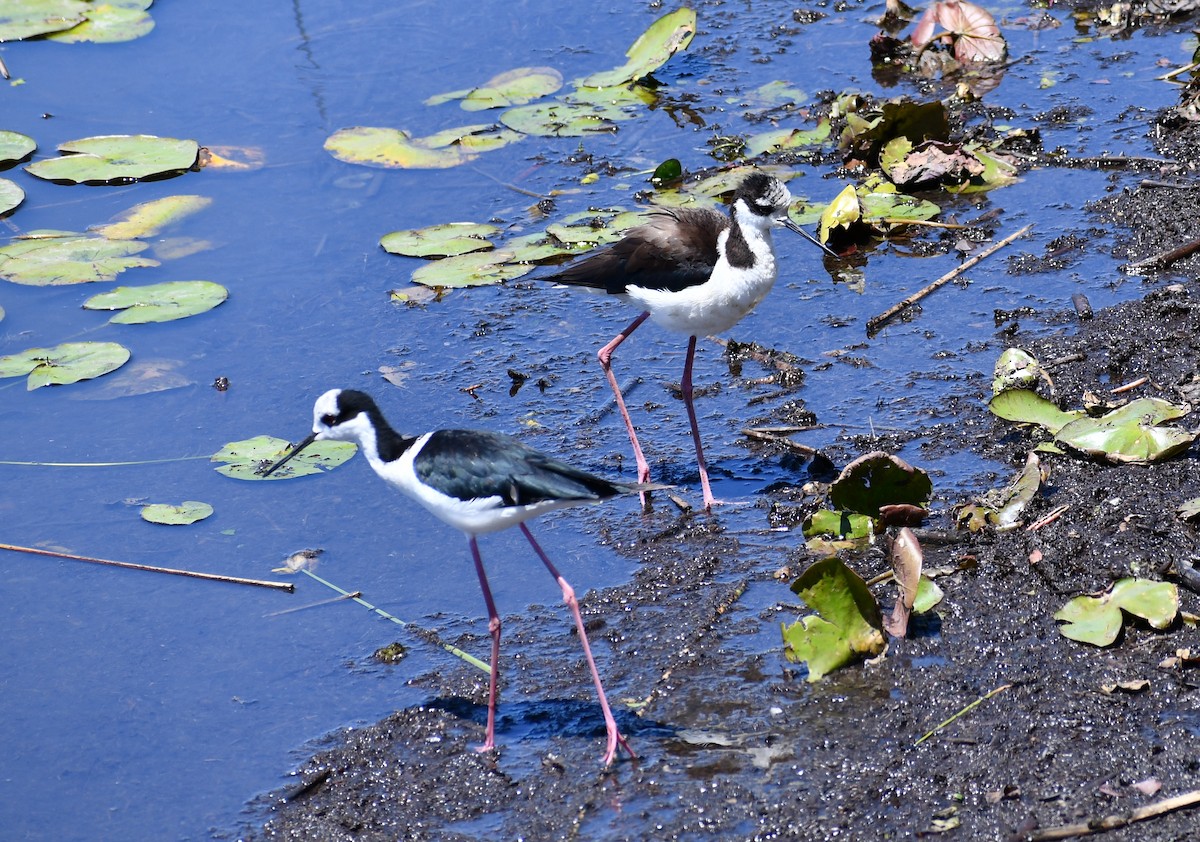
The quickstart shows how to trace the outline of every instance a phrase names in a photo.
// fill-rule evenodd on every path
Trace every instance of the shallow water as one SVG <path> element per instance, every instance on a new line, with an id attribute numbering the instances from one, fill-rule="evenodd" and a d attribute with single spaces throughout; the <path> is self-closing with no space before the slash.
<path id="1" fill-rule="evenodd" d="M 440 3 L 353 2 L 160 4 L 153 34 L 125 45 L 4 44 L 2 55 L 22 85 L 6 88 L 1 128 L 33 135 L 43 157 L 63 141 L 107 133 L 147 133 L 262 149 L 267 166 L 251 173 L 207 171 L 125 188 L 61 187 L 9 170 L 29 197 L 8 222 L 20 229 L 85 229 L 137 203 L 182 192 L 212 196 L 214 204 L 170 233 L 212 241 L 214 249 L 121 276 L 123 285 L 201 278 L 224 283 L 232 297 L 215 311 L 171 324 L 103 327 L 106 316 L 78 309 L 96 286 L 39 288 L 0 284 L 0 354 L 86 337 L 124 342 L 139 362 L 171 360 L 188 385 L 133 397 L 113 397 L 105 380 L 27 393 L 21 380 L 0 381 L 1 459 L 12 462 L 178 461 L 98 469 L 0 465 L 0 542 L 265 579 L 295 549 L 324 547 L 320 574 L 390 612 L 452 638 L 487 631 L 463 540 L 390 494 L 359 459 L 321 479 L 249 484 L 218 476 L 205 459 L 227 442 L 261 434 L 301 438 L 316 394 L 337 385 L 369 388 L 400 427 L 481 426 L 503 430 L 610 474 L 628 448 L 593 355 L 632 315 L 609 302 L 539 286 L 473 289 L 413 310 L 387 301 L 418 264 L 382 253 L 376 240 L 387 231 L 463 219 L 525 223 L 532 199 L 504 185 L 542 192 L 576 182 L 589 168 L 567 161 L 580 142 L 531 138 L 451 171 L 381 171 L 340 164 L 321 149 L 326 136 L 345 125 L 397 126 L 422 134 L 477 120 L 452 104 L 428 109 L 420 100 L 520 65 L 554 64 L 568 80 L 619 64 L 624 50 L 659 13 L 636 3 L 609 11 L 546 2 L 478 4 L 469 19 Z M 295 596 L 0 552 L 7 641 L 0 663 L 6 769 L 0 777 L 0 825 L 12 839 L 201 838 L 235 825 L 246 800 L 278 785 L 312 739 L 427 698 L 406 681 L 450 657 L 361 608 L 345 605 L 270 616 L 335 594 L 300 576 Z M 989 374 L 1001 349 L 994 309 L 1066 310 L 1080 289 L 1097 308 L 1142 291 L 1105 252 L 1081 254 L 1070 272 L 1010 277 L 1006 259 L 1091 224 L 1083 206 L 1134 175 L 1046 169 L 957 209 L 963 219 L 1000 207 L 1004 234 L 1033 221 L 1033 234 L 970 272 L 971 286 L 942 289 L 913 321 L 893 323 L 868 342 L 864 321 L 956 265 L 955 256 L 918 260 L 886 247 L 870 256 L 862 291 L 832 282 L 811 247 L 796 238 L 777 238 L 784 274 L 767 303 L 732 333 L 810 361 L 800 397 L 827 427 L 799 439 L 821 448 L 845 433 L 898 429 Z M 870 78 L 866 43 L 881 7 L 855 7 L 801 28 L 759 3 L 702 8 L 700 34 L 659 76 L 671 92 L 697 96 L 705 128 L 656 109 L 583 147 L 597 159 L 647 170 L 673 155 L 691 170 L 713 165 L 704 145 L 712 134 L 748 131 L 732 95 L 782 77 L 805 91 L 879 88 Z M 1151 111 L 1174 100 L 1175 89 L 1153 80 L 1158 56 L 1187 61 L 1170 38 L 1078 43 L 1065 10 L 1061 30 L 1006 30 L 1017 62 L 988 101 L 1028 113 L 1084 103 L 1094 111 L 1079 125 L 1043 128 L 1045 146 L 1077 154 L 1151 154 L 1139 116 L 1124 113 L 1129 100 Z M 784 398 L 748 405 L 767 389 L 729 376 L 719 345 L 702 341 L 696 380 L 721 387 L 698 404 L 718 498 L 750 501 L 772 483 L 804 476 L 740 446 L 746 419 L 770 416 Z M 679 379 L 684 342 L 647 326 L 615 358 L 622 383 L 641 378 L 632 400 L 656 475 L 698 498 L 685 413 L 665 387 Z M 606 525 L 625 538 L 643 528 L 632 500 L 601 511 L 548 517 L 534 530 L 580 592 L 627 579 L 630 562 L 593 537 Z M 495 535 L 482 546 L 502 612 L 557 602 L 555 590 L 518 535 Z M 133 501 L 210 501 L 217 514 L 189 528 L 143 524 Z M 974 488 L 990 468 L 969 455 L 925 465 L 915 444 L 905 454 L 937 473 L 939 495 Z M 762 510 L 746 505 L 721 512 L 727 531 L 757 534 L 765 525 Z M 828 199 L 844 184 L 813 169 L 792 184 L 796 193 Z M 375 665 L 370 653 L 397 638 L 412 650 L 399 668 Z M 403 366 L 408 379 L 397 389 L 376 373 L 381 365 Z M 624 203 L 645 177 L 630 173 L 611 199 Z M 510 398 L 508 368 L 530 373 L 532 381 Z M 586 207 L 587 194 L 559 198 L 560 214 Z M 869 364 L 825 363 L 840 348 Z M 1059 85 L 1039 88 L 1045 70 L 1058 70 Z M 208 385 L 227 376 L 229 392 Z"/>

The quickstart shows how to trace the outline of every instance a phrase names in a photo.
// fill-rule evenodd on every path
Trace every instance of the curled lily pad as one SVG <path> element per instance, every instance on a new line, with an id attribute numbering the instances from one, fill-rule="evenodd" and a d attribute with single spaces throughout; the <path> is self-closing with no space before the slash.
<path id="1" fill-rule="evenodd" d="M 478 154 L 464 149 L 459 145 L 448 145 L 449 142 L 436 145 L 423 138 L 414 138 L 406 130 L 372 127 L 351 127 L 338 130 L 325 141 L 324 148 L 337 159 L 349 163 L 391 168 L 430 169 L 450 168 L 474 159 Z"/>
<path id="2" fill-rule="evenodd" d="M 611 116 L 595 106 L 562 102 L 552 102 L 513 108 L 501 114 L 500 119 L 506 126 L 524 134 L 553 137 L 576 137 L 590 134 L 616 131 L 616 124 L 612 121 Z"/>
<path id="3" fill-rule="evenodd" d="M 53 286 L 112 280 L 128 268 L 157 266 L 159 261 L 133 256 L 148 248 L 146 243 L 130 240 L 112 240 L 101 237 L 90 237 L 67 234 L 64 236 L 38 236 L 20 240 L 0 248 L 0 277 L 18 284 L 36 286 Z"/>
<path id="4" fill-rule="evenodd" d="M 277 471 L 264 477 L 261 472 L 288 453 L 293 445 L 286 440 L 269 436 L 257 436 L 250 439 L 228 443 L 212 456 L 210 461 L 224 463 L 215 469 L 221 474 L 240 480 L 277 480 L 329 471 L 353 457 L 358 447 L 350 442 L 326 441 L 315 442 Z"/>
<path id="5" fill-rule="evenodd" d="M 130 351 L 120 344 L 109 342 L 76 342 L 62 344 L 49 348 L 32 348 L 18 354 L 0 356 L 0 378 L 28 375 L 27 389 L 31 391 L 46 385 L 63 385 L 97 377 L 120 368 L 130 357 Z"/>
<path id="6" fill-rule="evenodd" d="M 154 27 L 154 21 L 146 10 L 150 4 L 149 0 L 110 0 L 110 2 L 91 3 L 86 13 L 86 20 L 67 30 L 49 34 L 48 39 L 69 43 L 89 42 L 100 43 L 117 43 L 133 40 L 149 33 Z"/>
<path id="7" fill-rule="evenodd" d="M 37 144 L 32 138 L 20 133 L 9 131 L 0 131 L 0 165 L 10 164 L 21 160 L 36 150 Z M 4 12 L 0 12 L 1 17 Z"/>
<path id="8" fill-rule="evenodd" d="M 1058 432 L 1069 423 L 1086 416 L 1082 410 L 1064 411 L 1059 409 L 1057 405 L 1029 390 L 1023 389 L 1008 389 L 994 396 L 988 404 L 989 410 L 1002 419 L 1015 422 L 1036 424 L 1043 427 L 1053 434 Z"/>
<path id="9" fill-rule="evenodd" d="M 1032 389 L 1037 385 L 1039 378 L 1044 378 L 1052 385 L 1049 375 L 1040 365 L 1036 358 L 1024 350 L 1017 348 L 1007 348 L 1000 356 L 994 368 L 994 376 L 992 386 L 994 395 L 1010 389 Z"/>
<path id="10" fill-rule="evenodd" d="M 6 179 L 0 178 L 0 214 L 5 214 L 19 206 L 24 200 L 25 196 L 24 192 L 16 183 Z"/>
<path id="11" fill-rule="evenodd" d="M 806 617 L 789 626 L 782 626 L 786 657 L 793 662 L 806 662 L 808 667 L 808 681 L 816 681 L 828 673 L 860 657 L 872 657 L 881 653 L 886 647 L 878 605 L 863 580 L 835 556 L 814 563 L 790 587 L 817 614 Z"/>
<path id="12" fill-rule="evenodd" d="M 137 287 L 122 287 L 90 297 L 83 305 L 84 309 L 99 310 L 123 310 L 110 320 L 111 323 L 136 324 L 177 320 L 208 311 L 225 301 L 229 292 L 221 285 L 208 280 L 167 282 Z"/>
<path id="13" fill-rule="evenodd" d="M 1030 452 L 1022 470 L 1005 488 L 986 492 L 977 502 L 964 506 L 957 515 L 957 524 L 974 532 L 990 526 L 999 531 L 1007 531 L 1019 526 L 1022 512 L 1040 488 L 1042 477 L 1040 463 L 1036 453 Z"/>
<path id="14" fill-rule="evenodd" d="M 140 513 L 142 518 L 149 522 L 167 525 L 188 525 L 207 518 L 213 514 L 213 508 L 210 504 L 198 501 L 185 501 L 179 505 L 169 504 L 151 504 L 143 507 Z"/>
<path id="15" fill-rule="evenodd" d="M 442 94 L 427 99 L 424 104 L 435 105 L 456 99 L 462 99 L 461 107 L 467 111 L 478 111 L 493 108 L 521 105 L 558 91 L 562 87 L 563 81 L 560 71 L 550 67 L 522 67 L 498 74 L 479 87 Z"/>
<path id="16" fill-rule="evenodd" d="M 636 81 L 648 75 L 663 65 L 678 51 L 687 48 L 696 32 L 696 13 L 693 9 L 682 8 L 658 18 L 626 51 L 627 60 L 625 64 L 613 70 L 594 74 L 581 80 L 578 84 L 583 87 L 603 88 L 617 86 Z"/>
<path id="17" fill-rule="evenodd" d="M 452 288 L 487 285 L 493 284 L 523 276 L 533 270 L 534 266 L 513 263 L 514 254 L 506 249 L 487 252 L 466 254 L 435 261 L 419 268 L 412 274 L 412 281 L 426 286 Z"/>
<path id="18" fill-rule="evenodd" d="M 167 226 L 208 207 L 212 202 L 212 198 L 196 195 L 174 195 L 137 205 L 124 212 L 113 222 L 97 226 L 92 226 L 89 230 L 101 236 L 112 239 L 135 239 L 153 236 L 159 233 Z"/>
<path id="19" fill-rule="evenodd" d="M 454 256 L 494 248 L 494 243 L 486 238 L 499 233 L 500 229 L 494 225 L 466 222 L 455 222 L 418 229 L 409 229 L 392 232 L 381 238 L 380 245 L 390 253 L 407 256 L 428 258 Z"/>
<path id="20" fill-rule="evenodd" d="M 181 172 L 190 168 L 196 163 L 199 147 L 195 141 L 144 135 L 114 135 L 85 138 L 61 144 L 57 149 L 65 154 L 59 157 L 35 162 L 24 167 L 31 174 L 47 180 L 89 184 L 124 183 L 149 177 Z"/>
<path id="21" fill-rule="evenodd" d="M 849 463 L 830 487 L 830 501 L 837 508 L 877 517 L 881 505 L 904 503 L 921 506 L 928 501 L 932 492 L 932 484 L 927 472 L 910 465 L 898 457 L 879 450 L 864 455 Z"/>
<path id="22" fill-rule="evenodd" d="M 1108 646 L 1116 640 L 1124 621 L 1122 611 L 1145 619 L 1154 629 L 1164 629 L 1171 625 L 1179 611 L 1178 589 L 1174 584 L 1133 578 L 1118 580 L 1109 592 L 1100 596 L 1080 596 L 1072 599 L 1053 616 L 1064 623 L 1058 630 L 1066 637 L 1098 646 Z"/>
<path id="23" fill-rule="evenodd" d="M 0 42 L 26 39 L 72 28 L 84 20 L 91 5 L 83 0 L 7 0 L 0 8 Z"/>
<path id="24" fill-rule="evenodd" d="M 1163 422 L 1177 418 L 1190 412 L 1188 408 L 1173 405 L 1158 398 L 1142 398 L 1097 418 L 1081 418 L 1071 422 L 1060 429 L 1055 438 L 1056 442 L 1115 463 L 1129 463 L 1144 464 L 1167 459 L 1187 449 L 1196 438 L 1196 433 L 1177 427 L 1161 426 Z"/>

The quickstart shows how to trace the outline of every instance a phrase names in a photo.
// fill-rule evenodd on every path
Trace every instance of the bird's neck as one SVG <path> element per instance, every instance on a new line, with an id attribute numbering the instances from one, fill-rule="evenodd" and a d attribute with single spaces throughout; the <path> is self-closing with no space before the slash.
<path id="1" fill-rule="evenodd" d="M 416 437 L 407 437 L 395 431 L 377 410 L 371 417 L 371 430 L 365 435 L 360 436 L 358 442 L 363 454 L 372 465 L 390 463 L 401 457 L 416 441 Z"/>
<path id="2" fill-rule="evenodd" d="M 770 218 L 757 215 L 751 212 L 739 199 L 733 207 L 731 214 L 731 224 L 718 242 L 719 263 L 725 263 L 734 270 L 774 275 L 775 265 L 772 238 L 772 222 Z"/>

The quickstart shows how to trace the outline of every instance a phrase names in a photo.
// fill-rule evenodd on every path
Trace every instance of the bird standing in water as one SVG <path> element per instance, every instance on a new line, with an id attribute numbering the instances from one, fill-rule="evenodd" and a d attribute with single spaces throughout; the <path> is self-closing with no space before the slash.
<path id="1" fill-rule="evenodd" d="M 615 483 L 570 466 L 503 434 L 470 430 L 440 430 L 416 436 L 403 436 L 390 426 L 371 397 L 361 391 L 333 389 L 320 396 L 314 406 L 313 432 L 263 473 L 268 476 L 316 440 L 354 441 L 376 474 L 394 488 L 419 503 L 440 520 L 465 532 L 487 608 L 492 645 L 486 737 L 480 751 L 494 748 L 498 668 L 501 624 L 478 548 L 477 536 L 517 525 L 558 584 L 573 618 L 600 702 L 607 731 L 606 766 L 614 760 L 618 744 L 633 757 L 634 753 L 618 730 L 593 658 L 575 593 L 533 537 L 523 521 L 552 510 L 663 487 Z"/>
<path id="2" fill-rule="evenodd" d="M 693 402 L 692 369 L 698 335 L 725 332 L 754 309 L 771 290 L 778 272 L 771 231 L 782 226 L 801 234 L 831 255 L 835 254 L 786 216 L 792 196 L 781 180 L 757 171 L 747 176 L 737 188 L 728 216 L 707 208 L 655 210 L 647 222 L 631 229 L 620 240 L 589 255 L 543 280 L 597 289 L 633 302 L 644 311 L 597 354 L 627 429 L 638 465 L 638 482 L 648 482 L 650 471 L 611 365 L 612 354 L 648 317 L 667 329 L 689 335 L 681 388 L 695 445 L 705 510 L 717 502 L 712 494 Z"/>

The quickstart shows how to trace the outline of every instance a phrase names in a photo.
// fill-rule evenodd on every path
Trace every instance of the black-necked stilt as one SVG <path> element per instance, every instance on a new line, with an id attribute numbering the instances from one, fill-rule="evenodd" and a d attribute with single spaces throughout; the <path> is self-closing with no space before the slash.
<path id="1" fill-rule="evenodd" d="M 518 525 L 561 589 L 564 601 L 571 611 L 600 702 L 607 729 L 606 765 L 613 761 L 618 743 L 634 756 L 625 739 L 619 733 L 591 652 L 575 593 L 538 544 L 523 521 L 547 511 L 662 487 L 611 482 L 573 467 L 540 452 L 507 435 L 475 430 L 440 430 L 413 437 L 401 435 L 390 426 L 371 397 L 361 391 L 332 389 L 318 398 L 314 406 L 313 432 L 263 473 L 269 475 L 316 440 L 355 441 L 373 470 L 387 483 L 424 506 L 440 520 L 466 533 L 488 612 L 492 645 L 486 737 L 479 750 L 493 749 L 501 625 L 478 549 L 477 536 Z"/>
<path id="2" fill-rule="evenodd" d="M 706 510 L 716 502 L 712 495 L 693 403 L 692 368 L 698 335 L 725 332 L 755 308 L 770 291 L 776 279 L 777 265 L 772 242 L 772 229 L 783 226 L 796 231 L 832 255 L 837 256 L 786 215 L 792 196 L 781 180 L 758 171 L 747 176 L 737 188 L 728 216 L 707 208 L 656 210 L 647 222 L 628 231 L 619 242 L 603 248 L 543 280 L 597 289 L 633 301 L 644 311 L 597 354 L 627 428 L 637 462 L 639 483 L 649 481 L 649 469 L 611 365 L 612 353 L 649 317 L 668 329 L 690 335 L 681 386 L 693 437 Z"/>

